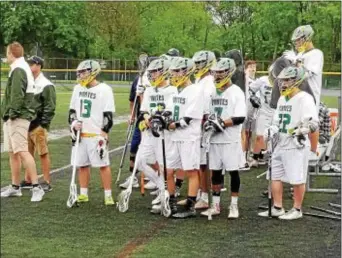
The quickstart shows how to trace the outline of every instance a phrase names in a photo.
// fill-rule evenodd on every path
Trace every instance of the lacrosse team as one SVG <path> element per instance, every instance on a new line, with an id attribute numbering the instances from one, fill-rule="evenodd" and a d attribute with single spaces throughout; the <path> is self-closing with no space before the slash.
<path id="1" fill-rule="evenodd" d="M 227 190 L 224 186 L 225 175 L 229 173 L 230 181 L 228 212 L 228 219 L 239 219 L 240 171 L 247 171 L 254 167 L 268 164 L 266 177 L 269 181 L 269 190 L 265 193 L 274 201 L 268 210 L 257 214 L 262 217 L 276 217 L 282 220 L 295 220 L 303 217 L 302 207 L 306 186 L 310 155 L 317 155 L 320 126 L 319 112 L 323 67 L 323 52 L 313 46 L 313 28 L 307 24 L 294 29 L 291 39 L 294 49 L 286 51 L 269 66 L 267 75 L 256 78 L 256 61 L 244 60 L 243 53 L 236 49 L 227 51 L 220 57 L 212 51 L 200 50 L 191 57 L 183 57 L 175 47 L 158 57 L 139 56 L 139 75 L 133 82 L 130 97 L 130 115 L 124 157 L 130 141 L 130 175 L 119 186 L 124 190 L 114 199 L 112 193 L 112 177 L 109 152 L 109 133 L 113 125 L 115 106 L 112 88 L 98 79 L 101 69 L 99 62 L 92 60 L 81 61 L 76 70 L 78 84 L 74 87 L 69 107 L 69 125 L 72 138 L 72 148 L 71 165 L 78 168 L 79 195 L 75 184 L 70 186 L 69 205 L 89 202 L 88 188 L 91 167 L 99 168 L 106 206 L 115 205 L 124 213 L 127 209 L 132 188 L 139 188 L 139 183 L 156 198 L 152 201 L 150 213 L 172 218 L 190 218 L 199 215 L 206 217 L 219 216 L 223 207 L 220 202 L 222 193 Z M 49 173 L 50 163 L 47 142 L 47 132 L 54 116 L 56 105 L 55 87 L 41 72 L 44 62 L 41 56 L 32 56 L 25 62 L 23 48 L 15 41 L 7 47 L 7 60 L 10 65 L 10 74 L 2 104 L 4 127 L 4 147 L 9 153 L 12 178 L 12 184 L 1 193 L 1 197 L 22 196 L 21 188 L 32 188 L 32 202 L 40 202 L 45 194 L 52 190 Z M 286 213 L 283 204 L 283 183 L 289 183 L 293 189 L 293 206 Z M 39 185 L 34 157 L 35 150 L 40 155 L 45 184 Z M 185 176 L 188 184 L 186 198 L 178 201 Z M 20 163 L 25 167 L 25 180 L 20 182 Z M 121 170 L 116 180 L 120 180 Z"/>

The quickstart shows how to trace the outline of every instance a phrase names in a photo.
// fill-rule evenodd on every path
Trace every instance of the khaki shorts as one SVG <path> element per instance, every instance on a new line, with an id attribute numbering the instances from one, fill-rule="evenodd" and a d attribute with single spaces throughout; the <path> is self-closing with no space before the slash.
<path id="1" fill-rule="evenodd" d="M 34 156 L 35 151 L 37 151 L 38 155 L 40 156 L 48 153 L 48 143 L 47 145 L 48 137 L 48 133 L 46 129 L 40 126 L 39 126 L 32 131 L 30 133 L 29 131 L 28 148 L 30 153 Z"/>
<path id="2" fill-rule="evenodd" d="M 10 119 L 5 122 L 3 126 L 4 134 L 4 150 L 9 152 L 13 152 L 15 154 L 19 152 L 29 151 L 28 150 L 28 130 L 30 123 L 28 120 L 17 118 L 18 119 L 10 120 Z"/>

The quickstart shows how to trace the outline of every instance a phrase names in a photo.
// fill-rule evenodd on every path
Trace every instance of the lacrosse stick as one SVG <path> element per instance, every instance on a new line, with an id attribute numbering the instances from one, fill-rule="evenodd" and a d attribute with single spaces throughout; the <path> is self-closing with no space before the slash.
<path id="1" fill-rule="evenodd" d="M 134 164 L 134 168 L 131 176 L 130 181 L 128 188 L 124 190 L 120 193 L 118 198 L 117 207 L 120 212 L 125 212 L 128 210 L 129 206 L 128 207 L 129 203 L 130 196 L 132 192 L 133 183 L 135 175 L 136 175 L 138 163 L 139 161 L 139 151 L 138 153 Z"/>
<path id="2" fill-rule="evenodd" d="M 272 218 L 272 212 L 271 214 L 272 204 L 272 155 L 275 147 L 274 140 L 274 135 L 271 139 L 270 132 L 270 130 L 268 130 L 268 147 L 267 149 L 269 154 L 268 167 L 269 176 L 268 185 L 268 217 L 271 218 Z"/>
<path id="3" fill-rule="evenodd" d="M 171 210 L 169 202 L 170 197 L 169 193 L 167 189 L 167 172 L 166 159 L 165 144 L 165 140 L 164 131 L 163 129 L 161 134 L 162 138 L 162 146 L 163 164 L 164 182 L 164 192 L 162 189 L 161 196 L 161 207 L 162 215 L 166 217 L 170 217 L 171 213 Z"/>
<path id="4" fill-rule="evenodd" d="M 134 123 L 132 123 L 134 117 L 136 113 L 138 97 L 136 93 L 133 105 L 132 112 L 130 116 L 130 124 L 128 127 L 126 134 L 126 140 L 125 144 L 120 163 L 119 170 L 116 181 L 116 185 L 119 182 L 126 154 L 128 146 L 129 140 L 130 140 L 134 125 Z M 140 72 L 139 70 L 140 83 L 142 83 L 142 77 L 147 67 L 148 55 L 144 53 L 139 56 L 139 58 L 138 63 Z"/>
<path id="5" fill-rule="evenodd" d="M 211 127 L 211 129 L 206 132 L 204 132 L 202 140 L 202 147 L 205 147 L 207 163 L 208 168 L 208 172 L 206 176 L 208 188 L 208 207 L 209 205 L 208 212 L 208 220 L 212 220 L 212 192 L 211 181 L 209 163 L 209 157 L 210 143 L 210 139 L 211 137 L 214 133 L 215 132 L 213 127 Z"/>
<path id="6" fill-rule="evenodd" d="M 76 172 L 77 164 L 76 166 L 78 150 L 80 137 L 80 130 L 77 131 L 75 146 L 73 147 L 75 148 L 74 151 L 73 166 L 72 175 L 70 186 L 70 190 L 69 197 L 67 201 L 67 207 L 71 208 L 72 207 L 73 207 L 75 203 L 78 207 L 77 200 L 77 186 L 75 182 Z"/>

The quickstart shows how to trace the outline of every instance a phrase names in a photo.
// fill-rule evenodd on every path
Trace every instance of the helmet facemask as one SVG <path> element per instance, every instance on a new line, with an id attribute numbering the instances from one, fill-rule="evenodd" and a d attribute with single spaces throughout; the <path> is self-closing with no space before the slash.
<path id="1" fill-rule="evenodd" d="M 172 86 L 178 87 L 183 86 L 184 83 L 188 80 L 190 76 L 192 71 L 187 71 L 187 69 L 185 68 L 180 69 L 170 70 L 170 81 Z"/>
<path id="2" fill-rule="evenodd" d="M 161 68 L 159 69 L 157 69 L 148 71 L 148 79 L 150 82 L 152 87 L 157 87 L 161 86 L 164 81 L 168 79 L 168 75 L 169 75 L 167 71 L 163 71 L 163 69 Z"/>
<path id="3" fill-rule="evenodd" d="M 225 70 L 219 71 L 211 71 L 212 76 L 213 74 L 214 79 L 214 83 L 217 89 L 219 89 L 223 87 L 225 85 L 231 81 L 231 78 L 234 72 L 235 72 L 235 68 L 233 71 L 229 72 L 229 69 Z"/>
<path id="4" fill-rule="evenodd" d="M 195 62 L 195 69 L 194 74 L 195 78 L 200 78 L 209 71 L 209 70 L 214 63 L 214 60 L 213 60 L 209 62 L 206 60 L 201 60 L 203 61 L 199 61 Z"/>
<path id="5" fill-rule="evenodd" d="M 89 83 L 95 79 L 97 74 L 93 72 L 92 74 L 91 69 L 84 69 L 82 70 L 77 70 L 77 80 L 78 82 L 81 86 L 86 87 Z"/>

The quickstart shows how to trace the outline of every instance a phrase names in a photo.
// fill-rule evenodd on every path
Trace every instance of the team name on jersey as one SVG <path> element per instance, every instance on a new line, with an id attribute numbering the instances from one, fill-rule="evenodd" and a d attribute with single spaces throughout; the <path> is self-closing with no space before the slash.
<path id="1" fill-rule="evenodd" d="M 282 105 L 280 106 L 279 107 L 279 111 L 291 112 L 292 110 L 292 106 L 290 105 Z"/>
<path id="2" fill-rule="evenodd" d="M 183 97 L 173 97 L 173 103 L 176 104 L 183 104 L 183 106 L 186 102 L 186 99 Z"/>
<path id="3" fill-rule="evenodd" d="M 96 93 L 89 92 L 85 91 L 86 92 L 79 92 L 79 97 L 94 99 L 96 99 Z"/>
<path id="4" fill-rule="evenodd" d="M 224 105 L 222 106 L 227 106 L 228 104 L 228 100 L 226 99 L 219 98 L 217 99 L 212 99 L 212 105 L 215 106 L 220 105 L 220 106 Z"/>
<path id="5" fill-rule="evenodd" d="M 150 100 L 151 102 L 164 101 L 164 96 L 162 95 L 153 95 L 155 96 L 150 96 Z"/>

